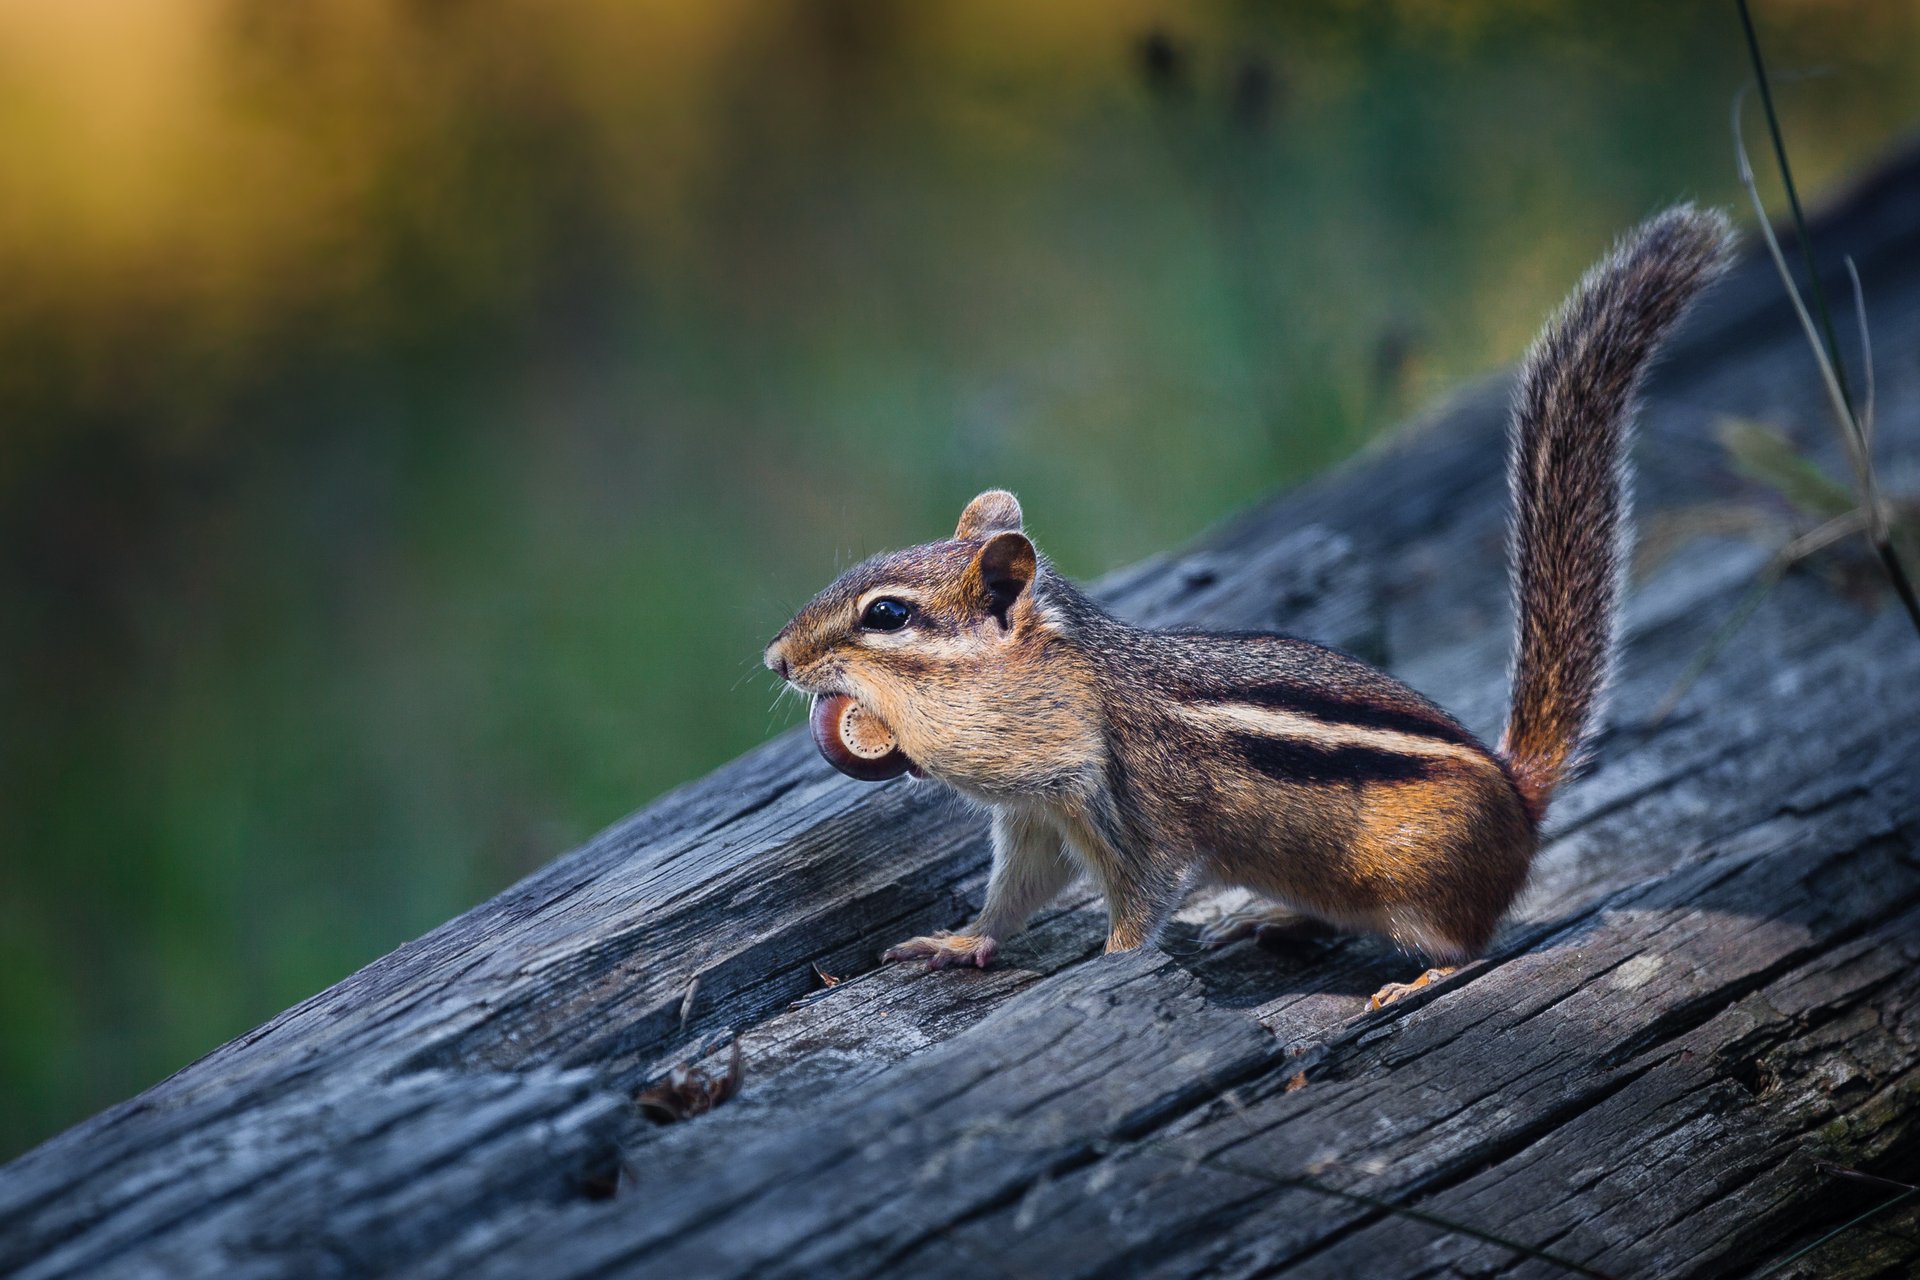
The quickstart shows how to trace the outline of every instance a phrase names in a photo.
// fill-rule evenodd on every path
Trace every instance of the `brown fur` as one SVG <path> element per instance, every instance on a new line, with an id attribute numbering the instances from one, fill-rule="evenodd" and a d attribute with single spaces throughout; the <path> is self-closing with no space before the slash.
<path id="1" fill-rule="evenodd" d="M 983 913 L 967 930 L 902 943 L 888 957 L 982 965 L 1081 869 L 1107 898 L 1110 951 L 1148 943 L 1195 881 L 1243 885 L 1293 910 L 1347 928 L 1378 932 L 1444 962 L 1480 954 L 1525 881 L 1548 797 L 1576 762 L 1610 663 L 1626 511 L 1621 458 L 1641 368 L 1724 253 L 1725 225 L 1718 217 L 1679 208 L 1649 223 L 1593 271 L 1530 355 L 1516 402 L 1514 572 L 1519 619 L 1513 710 L 1501 753 L 1492 752 L 1431 701 L 1359 660 L 1288 636 L 1145 631 L 1113 619 L 1052 570 L 1023 534 L 1019 503 L 1006 491 L 983 492 L 963 513 L 952 539 L 877 557 L 850 570 L 798 614 L 767 648 L 767 665 L 812 694 L 846 693 L 887 724 L 919 768 L 993 811 L 994 863 Z M 912 607 L 909 625 L 891 633 L 862 626 L 862 609 L 888 595 Z"/>
<path id="2" fill-rule="evenodd" d="M 1599 713 L 1612 668 L 1615 626 L 1630 520 L 1625 458 L 1637 390 L 1653 353 L 1699 291 L 1724 268 L 1730 231 L 1724 217 L 1682 206 L 1647 222 L 1593 268 L 1532 348 L 1515 391 L 1510 477 L 1513 514 L 1511 555 L 1517 618 L 1511 713 L 1501 746 L 1534 819 L 1542 818 L 1555 787 L 1578 768 L 1587 731 Z"/>

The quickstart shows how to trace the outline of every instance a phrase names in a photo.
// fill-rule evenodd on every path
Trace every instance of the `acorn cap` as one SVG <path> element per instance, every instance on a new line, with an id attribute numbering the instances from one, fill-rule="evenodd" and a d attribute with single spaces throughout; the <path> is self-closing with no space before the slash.
<path id="1" fill-rule="evenodd" d="M 852 697 L 844 694 L 821 695 L 815 699 L 810 717 L 810 727 L 815 744 L 825 759 L 842 773 L 863 781 L 883 781 L 913 770 L 912 762 L 899 748 L 892 731 L 880 720 L 864 711 Z"/>

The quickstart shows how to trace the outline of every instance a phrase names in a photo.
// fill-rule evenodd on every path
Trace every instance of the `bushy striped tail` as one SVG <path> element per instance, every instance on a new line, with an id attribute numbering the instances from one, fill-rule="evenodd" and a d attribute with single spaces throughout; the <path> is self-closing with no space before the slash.
<path id="1" fill-rule="evenodd" d="M 1622 240 L 1588 275 L 1539 337 L 1525 361 L 1512 408 L 1510 482 L 1513 511 L 1510 551 L 1517 620 L 1510 717 L 1500 747 L 1528 809 L 1538 822 L 1555 790 L 1581 763 L 1585 738 L 1601 707 L 1611 672 L 1630 521 L 1627 444 L 1642 375 L 1661 343 L 1699 292 L 1725 268 L 1731 232 L 1723 214 L 1682 205 L 1653 218 Z"/>

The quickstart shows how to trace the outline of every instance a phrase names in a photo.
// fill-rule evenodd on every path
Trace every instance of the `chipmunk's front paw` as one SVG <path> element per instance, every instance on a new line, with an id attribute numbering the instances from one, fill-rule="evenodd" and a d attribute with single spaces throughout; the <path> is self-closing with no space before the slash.
<path id="1" fill-rule="evenodd" d="M 1368 1010 L 1377 1010 L 1430 986 L 1456 971 L 1453 966 L 1431 968 L 1410 983 L 1390 983 L 1384 986 L 1369 999 Z"/>
<path id="2" fill-rule="evenodd" d="M 882 963 L 924 959 L 928 970 L 970 965 L 983 970 L 990 965 L 997 954 L 997 943 L 993 938 L 979 935 L 941 931 L 933 935 L 914 938 L 888 949 L 882 956 Z"/>

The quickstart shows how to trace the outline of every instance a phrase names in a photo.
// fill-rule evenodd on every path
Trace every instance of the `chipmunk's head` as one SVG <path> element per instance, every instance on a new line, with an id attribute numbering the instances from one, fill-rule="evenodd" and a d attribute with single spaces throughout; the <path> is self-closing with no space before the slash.
<path id="1" fill-rule="evenodd" d="M 1022 531 L 1022 512 L 1012 493 L 993 489 L 974 499 L 964 511 L 952 539 L 876 556 L 850 569 L 798 612 L 765 650 L 765 665 L 801 690 L 815 694 L 843 692 L 864 700 L 876 675 L 908 680 L 938 676 L 957 663 L 968 664 L 1032 625 L 1032 587 L 1038 568 L 1036 550 Z"/>
<path id="2" fill-rule="evenodd" d="M 1041 567 L 1034 546 L 1022 531 L 1022 510 L 1011 492 L 993 490 L 980 494 L 964 510 L 952 538 L 874 557 L 851 569 L 809 603 L 779 633 L 765 651 L 765 665 L 796 688 L 814 695 L 847 694 L 888 726 L 909 758 L 937 773 L 957 772 L 946 765 L 984 749 L 990 720 L 1007 713 L 1009 682 L 1033 673 L 1034 651 L 1046 638 L 1034 586 Z"/>

